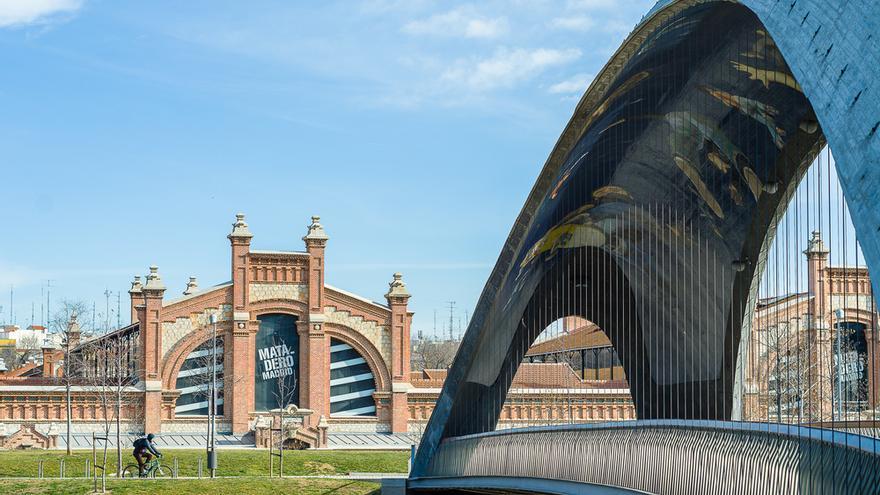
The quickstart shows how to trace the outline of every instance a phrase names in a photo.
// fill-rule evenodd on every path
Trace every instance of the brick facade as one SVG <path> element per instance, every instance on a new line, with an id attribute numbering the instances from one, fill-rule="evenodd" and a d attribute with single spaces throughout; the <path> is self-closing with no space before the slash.
<path id="1" fill-rule="evenodd" d="M 268 412 L 255 410 L 256 351 L 262 316 L 279 314 L 297 318 L 292 338 L 299 340 L 297 408 L 304 410 L 304 438 L 326 439 L 327 430 L 406 432 L 408 414 L 409 338 L 412 313 L 407 310 L 408 294 L 399 273 L 394 275 L 386 306 L 325 284 L 325 254 L 328 238 L 317 216 L 313 218 L 303 239 L 305 251 L 260 251 L 251 249 L 252 235 L 243 215 L 238 215 L 229 236 L 231 256 L 231 281 L 201 290 L 192 276 L 181 298 L 168 298 L 157 267 L 152 266 L 144 282 L 137 276 L 130 289 L 133 324 L 100 339 L 111 339 L 127 332 L 138 342 L 137 382 L 128 392 L 138 397 L 130 402 L 144 406 L 123 408 L 122 417 L 142 424 L 145 431 L 158 432 L 202 431 L 203 418 L 176 413 L 181 395 L 188 392 L 177 387 L 181 371 L 199 346 L 209 343 L 215 323 L 217 335 L 222 337 L 223 417 L 219 422 L 237 435 L 253 431 L 257 419 Z M 349 416 L 332 413 L 331 374 L 331 338 L 348 350 L 347 360 L 360 362 L 372 376 L 375 391 L 355 392 L 362 400 L 371 393 L 375 401 L 375 413 Z M 32 388 L 24 384 L 16 386 L 40 393 L 15 393 L 0 406 L 0 423 L 11 421 L 61 422 L 67 419 L 63 398 L 56 387 Z M 100 421 L 104 414 L 84 389 L 73 392 L 72 418 L 77 422 Z M 43 366 L 52 375 L 57 362 L 53 354 Z M 336 402 L 346 398 L 345 393 L 338 392 Z"/>

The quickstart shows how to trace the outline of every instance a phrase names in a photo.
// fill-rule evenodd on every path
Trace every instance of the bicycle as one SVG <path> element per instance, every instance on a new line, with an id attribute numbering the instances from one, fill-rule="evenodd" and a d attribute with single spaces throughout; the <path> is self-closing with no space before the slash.
<path id="1" fill-rule="evenodd" d="M 160 457 L 157 456 L 146 464 L 145 466 L 143 478 L 162 478 L 170 476 L 162 467 L 160 461 Z M 139 468 L 137 464 L 129 464 L 123 469 L 122 476 L 124 478 L 135 478 L 140 477 L 139 472 Z"/>

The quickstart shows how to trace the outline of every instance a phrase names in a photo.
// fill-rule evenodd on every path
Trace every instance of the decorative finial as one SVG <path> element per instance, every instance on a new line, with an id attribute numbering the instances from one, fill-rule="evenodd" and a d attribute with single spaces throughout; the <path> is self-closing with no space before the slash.
<path id="1" fill-rule="evenodd" d="M 397 298 L 408 298 L 411 296 L 406 289 L 406 284 L 402 281 L 402 273 L 398 272 L 394 273 L 392 282 L 389 283 L 389 291 L 385 295 L 386 299 Z"/>
<path id="2" fill-rule="evenodd" d="M 321 225 L 319 216 L 312 216 L 311 218 L 312 222 L 309 226 L 307 235 L 303 237 L 303 241 L 325 241 L 329 238 Z"/>
<path id="3" fill-rule="evenodd" d="M 809 257 L 813 257 L 827 255 L 829 252 L 825 247 L 823 242 L 819 231 L 813 231 L 811 235 L 811 239 L 809 240 L 807 249 L 803 252 Z"/>
<path id="4" fill-rule="evenodd" d="M 158 268 L 155 264 L 149 267 L 150 272 L 147 278 L 147 283 L 143 286 L 143 290 L 159 290 L 164 291 L 166 288 L 162 282 L 161 278 L 158 273 Z"/>
<path id="5" fill-rule="evenodd" d="M 185 295 L 191 295 L 199 290 L 197 280 L 195 276 L 190 276 L 185 291 L 182 293 Z"/>
<path id="6" fill-rule="evenodd" d="M 132 283 L 131 282 L 131 287 L 129 291 L 130 294 L 134 294 L 141 293 L 142 291 L 143 286 L 141 282 L 141 276 L 134 276 L 134 279 Z"/>
<path id="7" fill-rule="evenodd" d="M 235 238 L 250 238 L 254 236 L 249 230 L 248 225 L 245 221 L 245 215 L 242 213 L 236 213 L 236 220 L 233 224 L 233 230 L 228 236 L 229 239 Z"/>

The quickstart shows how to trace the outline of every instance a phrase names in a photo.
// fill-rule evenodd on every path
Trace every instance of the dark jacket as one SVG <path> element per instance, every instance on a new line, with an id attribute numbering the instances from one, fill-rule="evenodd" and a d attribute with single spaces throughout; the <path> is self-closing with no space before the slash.
<path id="1" fill-rule="evenodd" d="M 162 455 L 155 446 L 155 443 L 150 442 L 146 437 L 141 437 L 136 440 L 133 444 L 135 450 L 145 450 L 157 456 Z"/>

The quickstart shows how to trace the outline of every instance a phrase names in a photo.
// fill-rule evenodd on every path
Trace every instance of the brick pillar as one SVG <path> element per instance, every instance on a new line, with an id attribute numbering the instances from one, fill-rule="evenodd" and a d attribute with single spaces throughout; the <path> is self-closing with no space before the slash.
<path id="1" fill-rule="evenodd" d="M 229 332 L 225 333 L 225 341 L 230 348 L 226 355 L 227 363 L 225 367 L 224 391 L 224 413 L 231 423 L 233 434 L 243 434 L 249 432 L 249 425 L 250 413 L 253 409 L 254 393 L 253 389 L 254 381 L 253 373 L 249 372 L 250 358 L 253 353 L 252 338 L 258 329 L 259 321 L 248 319 L 249 313 L 245 312 L 235 312 L 233 322 Z"/>
<path id="2" fill-rule="evenodd" d="M 55 349 L 53 345 L 47 343 L 42 346 L 42 373 L 44 377 L 55 377 Z"/>
<path id="3" fill-rule="evenodd" d="M 831 357 L 832 336 L 830 328 L 831 315 L 830 298 L 830 282 L 827 268 L 829 251 L 825 247 L 819 232 L 814 230 L 808 244 L 808 248 L 804 251 L 808 264 L 808 293 L 810 297 L 808 324 L 808 336 L 810 340 L 811 354 L 814 358 L 816 365 L 811 367 L 812 373 L 808 380 L 813 384 L 807 398 L 812 414 L 821 417 L 811 417 L 810 420 L 830 420 L 832 412 L 831 389 L 832 368 Z"/>
<path id="4" fill-rule="evenodd" d="M 140 276 L 135 276 L 129 291 L 130 297 L 130 305 L 131 323 L 139 322 L 138 318 L 137 307 L 144 304 L 142 289 L 143 289 Z"/>
<path id="5" fill-rule="evenodd" d="M 402 280 L 402 274 L 396 272 L 385 296 L 391 310 L 391 315 L 389 324 L 391 332 L 391 361 L 392 389 L 391 406 L 392 410 L 391 419 L 391 429 L 393 433 L 406 433 L 408 429 L 408 391 L 412 387 L 410 383 L 410 327 L 412 314 L 407 311 L 408 300 L 411 296 L 406 289 L 406 285 Z"/>
<path id="6" fill-rule="evenodd" d="M 300 337 L 300 381 L 302 406 L 314 411 L 309 422 L 314 423 L 322 416 L 329 417 L 330 413 L 329 397 L 330 393 L 329 366 L 330 355 L 329 346 L 329 339 L 324 332 L 323 325 L 325 318 L 323 310 L 324 306 L 324 280 L 325 250 L 328 238 L 320 222 L 320 217 L 313 216 L 306 235 L 302 238 L 309 256 L 308 267 L 308 320 L 297 326 Z"/>
<path id="7" fill-rule="evenodd" d="M 144 426 L 145 432 L 161 432 L 162 382 L 159 374 L 161 355 L 161 321 L 162 303 L 165 287 L 161 280 L 156 266 L 151 266 L 147 281 L 142 290 L 144 299 L 143 314 L 139 335 L 141 356 L 140 363 L 140 377 L 145 389 L 144 408 Z"/>
<path id="8" fill-rule="evenodd" d="M 231 244 L 231 269 L 233 301 L 233 322 L 224 344 L 227 361 L 224 383 L 224 414 L 231 421 L 233 433 L 238 434 L 246 433 L 248 429 L 249 414 L 253 407 L 254 395 L 254 377 L 249 365 L 254 351 L 252 345 L 252 336 L 258 328 L 258 321 L 252 321 L 248 310 L 249 260 L 250 243 L 253 235 L 249 230 L 244 214 L 238 213 L 232 231 L 227 237 Z"/>
<path id="9" fill-rule="evenodd" d="M 828 256 L 829 252 L 825 247 L 819 232 L 814 231 L 808 244 L 808 248 L 804 252 L 808 262 L 808 292 L 811 299 L 809 304 L 810 312 L 813 316 L 815 321 L 814 326 L 821 328 L 827 328 L 829 320 L 830 304 L 830 289 L 827 277 Z"/>

